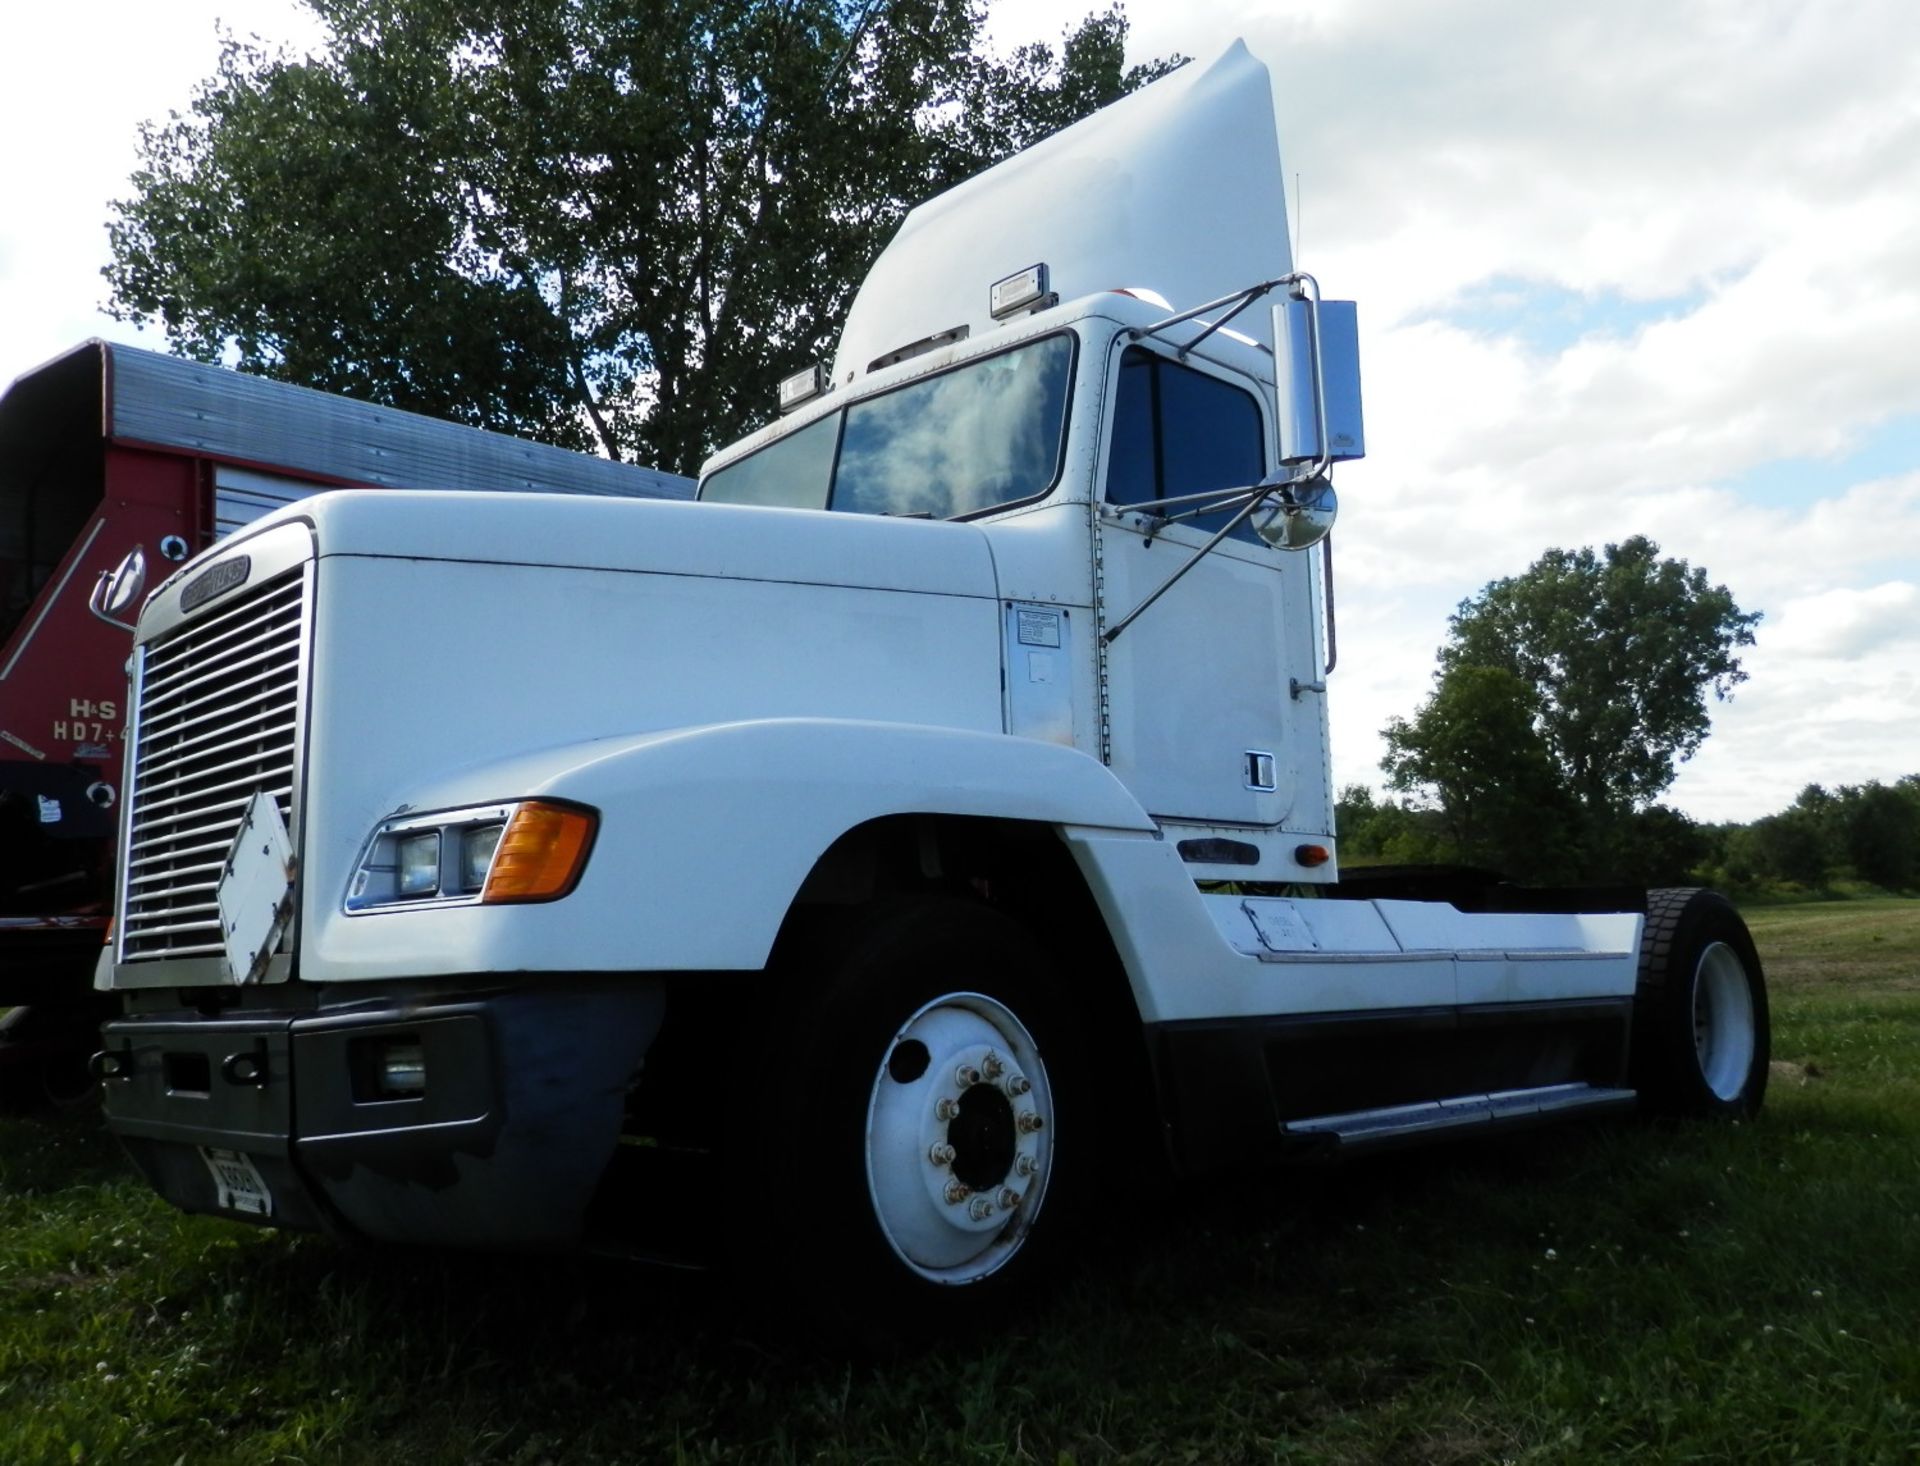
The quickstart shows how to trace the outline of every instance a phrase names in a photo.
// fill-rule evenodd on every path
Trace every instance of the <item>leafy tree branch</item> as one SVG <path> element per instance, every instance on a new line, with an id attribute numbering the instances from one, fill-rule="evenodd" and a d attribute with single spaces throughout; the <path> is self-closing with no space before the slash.
<path id="1" fill-rule="evenodd" d="M 859 278 L 909 206 L 1168 70 L 1179 58 L 1125 67 L 1126 18 L 1118 7 L 1085 18 L 1058 47 L 1027 46 L 1002 59 L 984 47 L 985 5 L 965 0 L 307 0 L 328 25 L 329 40 L 312 56 L 283 57 L 231 39 L 186 113 L 142 129 L 139 166 L 110 223 L 110 310 L 160 327 L 180 353 L 430 414 L 693 473 L 706 453 L 766 419 L 777 379 L 826 354 Z"/>

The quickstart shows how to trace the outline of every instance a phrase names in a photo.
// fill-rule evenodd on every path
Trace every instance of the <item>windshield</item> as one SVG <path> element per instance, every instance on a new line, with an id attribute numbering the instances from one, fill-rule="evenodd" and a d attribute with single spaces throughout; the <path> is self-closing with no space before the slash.
<path id="1" fill-rule="evenodd" d="M 699 493 L 704 501 L 829 509 L 856 513 L 958 517 L 1037 497 L 1050 489 L 1060 470 L 1073 356 L 1072 336 L 1060 333 L 854 404 L 708 476 Z"/>

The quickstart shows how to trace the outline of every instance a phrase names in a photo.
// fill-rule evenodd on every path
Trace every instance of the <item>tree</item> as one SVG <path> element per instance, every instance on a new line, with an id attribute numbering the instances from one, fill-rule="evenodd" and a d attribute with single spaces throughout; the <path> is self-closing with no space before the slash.
<path id="1" fill-rule="evenodd" d="M 1534 726 L 1568 793 L 1587 811 L 1618 813 L 1643 808 L 1672 783 L 1676 763 L 1695 753 L 1710 729 L 1708 697 L 1723 701 L 1746 676 L 1735 649 L 1751 645 L 1760 613 L 1742 612 L 1725 586 L 1710 586 L 1705 571 L 1677 559 L 1660 559 L 1658 544 L 1636 535 L 1596 556 L 1592 550 L 1550 550 L 1520 576 L 1495 581 L 1460 607 L 1450 622 L 1450 641 L 1440 651 L 1440 677 L 1462 668 L 1496 668 L 1509 673 L 1529 690 Z"/>
<path id="2" fill-rule="evenodd" d="M 1761 874 L 1775 881 L 1817 889 L 1825 887 L 1838 860 L 1838 800 L 1819 784 L 1809 784 L 1800 791 L 1793 804 L 1780 812 L 1757 821 L 1749 827 Z"/>
<path id="3" fill-rule="evenodd" d="M 1412 808 L 1409 803 L 1377 799 L 1373 790 L 1359 783 L 1341 788 L 1336 799 L 1335 822 L 1339 835 L 1342 867 L 1385 864 L 1413 864 L 1443 862 L 1450 857 L 1435 811 Z"/>
<path id="4" fill-rule="evenodd" d="M 1758 613 L 1742 613 L 1728 591 L 1682 560 L 1660 559 L 1657 544 L 1637 536 L 1595 552 L 1550 550 L 1522 575 L 1496 581 L 1459 606 L 1440 654 L 1433 692 L 1411 720 L 1393 718 L 1382 732 L 1389 750 L 1382 763 L 1393 788 L 1434 800 L 1458 857 L 1531 879 L 1644 879 L 1656 869 L 1669 878 L 1705 863 L 1711 847 L 1690 820 L 1652 801 L 1672 782 L 1675 763 L 1695 751 L 1709 729 L 1707 697 L 1725 698 L 1746 677 L 1734 649 L 1751 644 Z"/>
<path id="5" fill-rule="evenodd" d="M 858 278 L 910 205 L 1171 68 L 1181 57 L 1125 69 L 1126 20 L 1118 7 L 1087 17 L 1059 51 L 1035 44 L 1001 60 L 983 51 L 984 6 L 974 0 L 308 0 L 332 32 L 319 54 L 293 60 L 230 39 L 187 114 L 141 129 L 141 164 L 109 227 L 111 309 L 119 318 L 161 325 L 175 351 L 350 395 L 691 473 L 707 451 L 768 416 L 774 382 L 824 355 Z"/>
<path id="6" fill-rule="evenodd" d="M 1873 780 L 1861 787 L 1842 788 L 1839 799 L 1839 821 L 1847 855 L 1858 878 L 1890 890 L 1905 891 L 1920 885 L 1920 781 L 1909 778 L 1892 787 Z"/>
<path id="7" fill-rule="evenodd" d="M 1393 789 L 1432 797 L 1453 856 L 1466 862 L 1553 879 L 1565 875 L 1574 811 L 1546 743 L 1538 730 L 1539 706 L 1535 692 L 1511 672 L 1501 668 L 1460 665 L 1439 672 L 1435 690 L 1410 721 L 1392 718 L 1383 732 L 1389 751 L 1382 763 Z"/>
<path id="8" fill-rule="evenodd" d="M 1674 887 L 1707 883 L 1701 873 L 1710 867 L 1718 844 L 1712 831 L 1678 810 L 1658 803 L 1599 820 L 1588 836 L 1590 854 L 1585 862 L 1586 872 L 1608 880 L 1655 887 Z"/>

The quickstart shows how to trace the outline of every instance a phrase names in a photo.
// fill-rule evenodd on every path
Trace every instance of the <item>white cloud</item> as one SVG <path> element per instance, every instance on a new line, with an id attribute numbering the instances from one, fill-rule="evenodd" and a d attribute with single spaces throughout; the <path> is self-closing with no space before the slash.
<path id="1" fill-rule="evenodd" d="M 157 335 L 142 335 L 98 311 L 108 292 L 99 272 L 109 259 L 105 229 L 109 200 L 126 195 L 137 160 L 137 125 L 188 109 L 194 84 L 216 69 L 222 24 L 236 35 L 299 47 L 312 45 L 322 33 L 317 17 L 293 0 L 170 0 L 165 4 L 119 2 L 81 7 L 9 6 L 0 51 L 0 163 L 0 385 L 93 334 L 161 346 Z M 76 52 L 76 25 L 85 35 Z"/>
<path id="2" fill-rule="evenodd" d="M 1283 150 L 1305 177 L 1305 260 L 1332 293 L 1362 300 L 1370 459 L 1342 473 L 1342 667 L 1333 704 L 1341 778 L 1377 778 L 1378 727 L 1424 697 L 1448 611 L 1494 576 L 1516 573 L 1550 545 L 1601 544 L 1643 531 L 1769 616 L 1746 660 L 1753 679 L 1715 713 L 1716 733 L 1671 794 L 1697 816 L 1751 818 L 1787 803 L 1801 784 L 1895 777 L 1920 766 L 1910 730 L 1920 718 L 1920 650 L 1910 589 L 1920 578 L 1920 474 L 1901 473 L 1816 494 L 1804 460 L 1839 457 L 1920 401 L 1920 12 L 1909 5 L 1623 5 L 1583 11 L 1510 2 L 1431 6 L 1403 1 L 1319 12 L 1309 23 L 1248 19 L 1249 42 L 1275 66 Z M 1555 353 L 1441 310 L 1487 281 L 1683 303 L 1669 318 L 1590 334 Z"/>
<path id="3" fill-rule="evenodd" d="M 1837 588 L 1790 600 L 1782 608 L 1777 624 L 1763 633 L 1761 641 L 1769 653 L 1792 657 L 1852 660 L 1871 654 L 1880 655 L 1920 637 L 1920 585 L 1896 580 L 1865 589 Z"/>

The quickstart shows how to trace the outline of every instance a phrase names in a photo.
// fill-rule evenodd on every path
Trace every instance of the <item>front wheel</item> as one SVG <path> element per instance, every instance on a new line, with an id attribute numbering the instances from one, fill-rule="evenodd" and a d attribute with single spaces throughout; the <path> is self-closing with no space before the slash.
<path id="1" fill-rule="evenodd" d="M 1724 896 L 1702 889 L 1651 890 L 1641 949 L 1632 1049 L 1633 1080 L 1647 1110 L 1660 1115 L 1750 1117 L 1760 1109 L 1769 1072 L 1770 1030 L 1766 988 L 1759 958 L 1743 920 Z"/>
<path id="2" fill-rule="evenodd" d="M 1056 973 L 1022 926 L 993 909 L 959 900 L 924 900 L 865 913 L 789 959 L 781 978 L 805 993 L 782 1007 L 770 1053 L 780 1100 L 762 1112 L 783 1117 L 765 1155 L 795 1230 L 785 1239 L 747 1239 L 755 1250 L 790 1240 L 780 1279 L 844 1331 L 912 1338 L 989 1323 L 1017 1289 L 1022 1297 L 1059 1266 L 1083 1133 L 1060 1134 L 1061 1120 L 1076 1126 L 1081 1065 Z M 753 1270 L 766 1275 L 764 1251 Z"/>
<path id="3" fill-rule="evenodd" d="M 1011 1007 L 979 991 L 956 991 L 939 994 L 912 1013 L 886 1046 L 872 1077 L 863 1141 L 866 1180 L 876 1226 L 902 1265 L 933 1284 L 965 1286 L 988 1279 L 1020 1254 L 1038 1219 L 1052 1179 L 1056 1120 L 1051 1079 L 1036 1039 Z"/>

